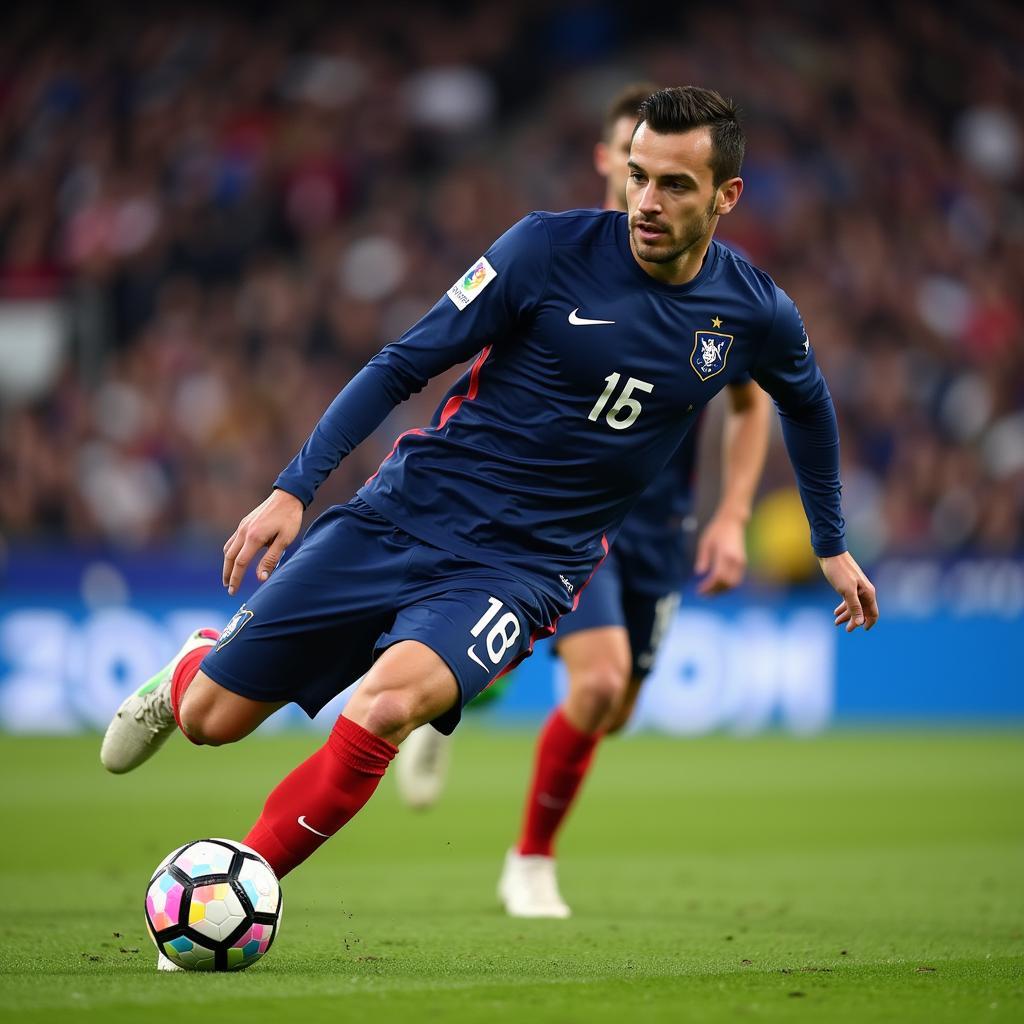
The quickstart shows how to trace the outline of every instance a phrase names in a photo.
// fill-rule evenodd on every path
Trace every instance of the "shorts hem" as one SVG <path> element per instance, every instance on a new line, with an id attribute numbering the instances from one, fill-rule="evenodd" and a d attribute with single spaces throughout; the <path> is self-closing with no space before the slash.
<path id="1" fill-rule="evenodd" d="M 311 719 L 319 712 L 320 707 L 312 709 L 290 692 L 282 692 L 278 694 L 268 694 L 242 682 L 223 669 L 207 667 L 201 663 L 200 670 L 218 685 L 229 691 L 245 698 L 263 703 L 274 703 L 281 702 L 297 704 Z"/>

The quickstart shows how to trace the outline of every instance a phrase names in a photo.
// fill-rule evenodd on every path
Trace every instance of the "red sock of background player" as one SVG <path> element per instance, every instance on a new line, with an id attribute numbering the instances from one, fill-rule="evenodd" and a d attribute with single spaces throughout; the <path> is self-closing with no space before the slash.
<path id="1" fill-rule="evenodd" d="M 280 878 L 306 859 L 360 810 L 373 793 L 398 748 L 341 715 L 334 726 L 326 744 L 290 773 L 270 794 L 258 820 L 243 841 L 267 860 Z"/>
<path id="2" fill-rule="evenodd" d="M 545 725 L 539 738 L 533 779 L 526 806 L 522 835 L 518 847 L 519 854 L 552 856 L 554 838 L 569 810 L 592 760 L 595 748 L 602 733 L 588 734 L 577 730 L 567 719 L 560 708 L 556 708 Z"/>
<path id="3" fill-rule="evenodd" d="M 179 731 L 193 742 L 182 727 L 180 716 L 181 703 L 185 693 L 198 672 L 202 661 L 212 648 L 208 645 L 202 645 L 186 655 L 176 666 L 171 679 L 171 705 Z M 206 638 L 214 640 L 219 639 L 219 633 L 212 629 L 203 629 L 199 632 Z"/>

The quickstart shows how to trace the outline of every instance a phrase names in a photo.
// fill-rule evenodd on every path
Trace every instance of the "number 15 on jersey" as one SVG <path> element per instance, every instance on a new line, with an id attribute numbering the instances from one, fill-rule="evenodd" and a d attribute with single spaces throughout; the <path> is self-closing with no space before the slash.
<path id="1" fill-rule="evenodd" d="M 635 422 L 642 410 L 641 402 L 631 396 L 636 392 L 652 393 L 654 385 L 633 377 L 629 377 L 614 403 L 605 415 L 605 420 L 612 429 L 621 430 L 628 428 Z M 606 386 L 593 407 L 588 417 L 590 421 L 597 422 L 615 391 L 621 377 L 620 373 L 614 372 L 605 378 Z"/>

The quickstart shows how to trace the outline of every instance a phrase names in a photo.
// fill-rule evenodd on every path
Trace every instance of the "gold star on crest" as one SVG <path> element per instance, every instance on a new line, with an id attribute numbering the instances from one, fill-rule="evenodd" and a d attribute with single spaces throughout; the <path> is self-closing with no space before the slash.
<path id="1" fill-rule="evenodd" d="M 716 317 L 712 318 L 712 323 L 713 327 L 718 328 L 722 327 L 722 320 L 716 316 Z"/>

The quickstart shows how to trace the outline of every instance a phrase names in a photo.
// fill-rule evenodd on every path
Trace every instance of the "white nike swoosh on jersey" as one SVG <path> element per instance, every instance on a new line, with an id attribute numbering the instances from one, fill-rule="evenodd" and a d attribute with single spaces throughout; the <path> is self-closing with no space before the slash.
<path id="1" fill-rule="evenodd" d="M 330 838 L 330 835 L 319 831 L 307 823 L 305 819 L 305 815 L 300 815 L 297 819 L 297 823 L 302 827 L 313 833 L 325 838 Z"/>
<path id="2" fill-rule="evenodd" d="M 581 318 L 577 315 L 579 307 L 576 307 L 568 316 L 569 323 L 575 326 L 615 324 L 615 321 L 610 320 Z"/>
<path id="3" fill-rule="evenodd" d="M 475 643 L 467 648 L 467 655 L 479 665 L 483 669 L 487 672 L 487 668 L 475 653 Z"/>

